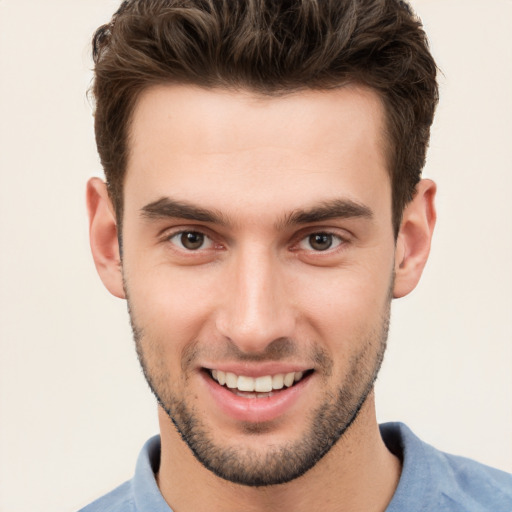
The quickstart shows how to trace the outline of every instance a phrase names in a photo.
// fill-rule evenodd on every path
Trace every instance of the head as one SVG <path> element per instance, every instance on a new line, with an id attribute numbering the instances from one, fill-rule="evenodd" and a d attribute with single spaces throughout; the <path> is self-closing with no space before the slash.
<path id="1" fill-rule="evenodd" d="M 433 208 L 434 185 L 419 180 L 437 95 L 435 71 L 420 25 L 403 2 L 381 1 L 314 2 L 145 0 L 124 2 L 110 24 L 100 28 L 95 37 L 96 78 L 94 85 L 98 147 L 108 182 L 91 181 L 88 193 L 92 250 L 101 279 L 113 294 L 128 299 L 136 346 L 147 379 L 160 404 L 162 439 L 183 439 L 202 466 L 226 479 L 248 485 L 269 485 L 291 481 L 316 465 L 354 423 L 371 422 L 372 391 L 386 345 L 391 298 L 407 294 L 416 286 L 427 257 L 435 215 Z M 121 225 L 124 249 L 120 257 Z"/>
<path id="2" fill-rule="evenodd" d="M 150 86 L 161 84 L 184 84 L 231 90 L 245 90 L 268 96 L 279 96 L 302 90 L 330 90 L 350 84 L 364 85 L 377 92 L 385 110 L 385 148 L 392 188 L 392 221 L 396 236 L 399 229 L 403 209 L 412 198 L 424 165 L 430 130 L 438 97 L 435 63 L 429 51 L 426 38 L 419 21 L 405 2 L 396 0 L 311 0 L 289 1 L 256 0 L 227 2 L 220 0 L 125 0 L 110 22 L 99 28 L 94 37 L 95 78 L 93 92 L 96 105 L 95 118 L 96 140 L 108 187 L 121 227 L 123 207 L 123 186 L 130 146 L 129 135 L 134 108 L 141 93 Z"/>

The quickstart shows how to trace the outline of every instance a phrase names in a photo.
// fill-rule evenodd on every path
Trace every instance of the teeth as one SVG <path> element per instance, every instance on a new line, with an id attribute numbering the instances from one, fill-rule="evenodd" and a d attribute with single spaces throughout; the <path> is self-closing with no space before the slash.
<path id="1" fill-rule="evenodd" d="M 262 376 L 264 377 L 259 377 L 255 379 L 255 391 L 260 392 L 268 392 L 272 391 L 273 388 L 272 383 L 272 377 L 270 376 Z M 239 379 L 241 378 L 240 376 Z"/>
<path id="2" fill-rule="evenodd" d="M 277 389 L 275 390 L 282 389 L 284 386 L 284 375 L 282 374 L 277 374 L 279 375 L 274 375 L 272 378 L 272 385 L 273 389 Z"/>
<path id="3" fill-rule="evenodd" d="M 224 385 L 231 389 L 236 389 L 242 392 L 246 392 L 269 393 L 273 390 L 278 390 L 284 387 L 289 387 L 303 378 L 304 372 L 292 372 L 285 374 L 268 375 L 255 378 L 242 375 L 238 376 L 230 372 L 224 372 L 220 370 L 211 370 L 211 375 L 219 384 Z"/>
<path id="4" fill-rule="evenodd" d="M 286 387 L 290 387 L 294 382 L 295 373 L 293 372 L 291 373 L 289 373 L 284 376 L 284 384 Z"/>
<path id="5" fill-rule="evenodd" d="M 237 388 L 238 382 L 238 378 L 235 374 L 228 372 L 226 372 L 225 377 L 225 382 L 227 387 L 232 389 Z"/>
<path id="6" fill-rule="evenodd" d="M 245 391 L 250 392 L 255 390 L 255 379 L 254 379 L 250 377 L 243 376 L 239 376 L 237 382 L 237 387 L 239 391 Z"/>

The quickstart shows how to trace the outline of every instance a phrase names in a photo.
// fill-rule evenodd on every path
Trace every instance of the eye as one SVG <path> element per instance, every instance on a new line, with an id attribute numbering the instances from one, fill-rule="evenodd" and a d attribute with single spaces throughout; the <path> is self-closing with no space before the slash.
<path id="1" fill-rule="evenodd" d="M 207 236 L 203 233 L 195 231 L 183 231 L 175 234 L 169 238 L 169 241 L 179 247 L 188 251 L 195 251 L 199 249 L 207 249 L 213 247 L 213 241 Z"/>
<path id="2" fill-rule="evenodd" d="M 329 233 L 320 232 L 318 233 L 313 233 L 302 239 L 299 245 L 299 249 L 309 250 L 313 249 L 315 251 L 326 251 L 329 249 L 334 248 L 342 244 L 343 240 L 339 236 Z"/>

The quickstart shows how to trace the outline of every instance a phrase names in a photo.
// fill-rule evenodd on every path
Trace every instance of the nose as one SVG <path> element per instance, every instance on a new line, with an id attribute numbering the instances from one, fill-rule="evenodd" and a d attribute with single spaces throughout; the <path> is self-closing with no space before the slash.
<path id="1" fill-rule="evenodd" d="M 217 328 L 221 335 L 230 340 L 241 352 L 252 353 L 261 353 L 274 341 L 284 338 L 292 338 L 295 325 L 295 313 L 293 305 L 293 299 L 287 291 L 286 274 L 278 257 L 269 248 L 252 246 L 241 249 L 231 260 L 226 269 L 222 305 L 217 312 Z"/>

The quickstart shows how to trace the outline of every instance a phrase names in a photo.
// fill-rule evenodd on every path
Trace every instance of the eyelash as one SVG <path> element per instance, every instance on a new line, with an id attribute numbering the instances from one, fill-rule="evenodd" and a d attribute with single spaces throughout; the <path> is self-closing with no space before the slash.
<path id="1" fill-rule="evenodd" d="M 293 252 L 303 250 L 320 255 L 324 253 L 329 254 L 338 250 L 343 246 L 348 243 L 348 238 L 328 230 L 321 230 L 317 231 L 310 231 L 306 233 L 300 233 L 295 238 L 296 242 L 294 242 L 290 250 Z M 165 240 L 176 246 L 179 250 L 190 254 L 197 253 L 216 248 L 219 249 L 223 248 L 223 244 L 216 244 L 212 237 L 202 230 L 196 229 L 184 229 L 165 235 Z M 181 238 L 187 234 L 203 236 L 205 241 L 209 242 L 208 247 L 204 247 L 203 243 L 195 249 L 191 249 L 184 246 Z M 301 247 L 301 244 L 311 242 L 311 238 L 315 236 L 329 237 L 331 242 L 327 248 L 315 250 L 311 247 L 311 243 L 309 243 L 309 248 Z M 174 243 L 173 239 L 178 239 Z"/>
<path id="2" fill-rule="evenodd" d="M 346 243 L 346 239 L 335 233 L 327 231 L 316 231 L 308 234 L 300 239 L 297 247 L 304 243 L 308 243 L 311 249 L 304 249 L 307 250 L 311 250 L 315 253 L 327 253 L 335 251 L 339 247 L 345 243 Z M 324 249 L 315 249 L 311 246 L 313 237 L 329 237 L 330 241 L 329 245 Z"/>
<path id="3" fill-rule="evenodd" d="M 202 249 L 202 250 L 206 250 L 212 248 L 215 244 L 212 238 L 207 234 L 199 230 L 189 229 L 187 230 L 182 230 L 178 231 L 166 236 L 165 240 L 172 243 L 174 245 L 178 245 L 179 249 L 189 253 L 197 252 Z M 172 242 L 173 239 L 181 238 L 187 234 L 194 235 L 198 235 L 204 237 L 204 241 L 210 241 L 210 247 L 204 248 L 202 243 L 197 249 L 191 249 L 184 246 L 182 240 L 179 241 L 179 243 Z"/>

